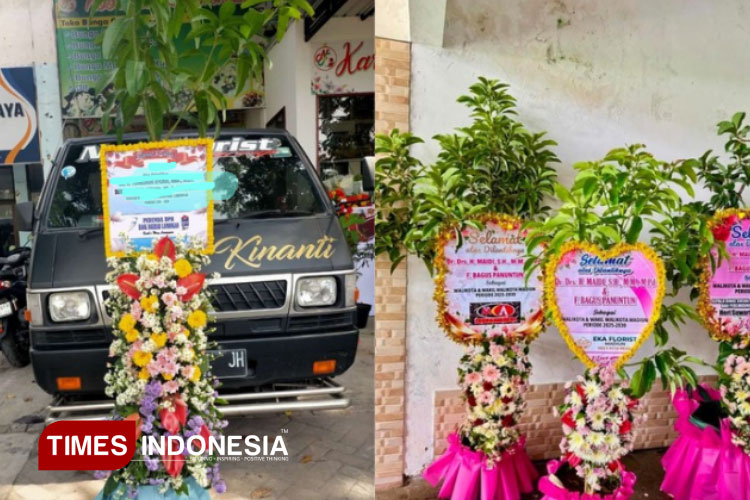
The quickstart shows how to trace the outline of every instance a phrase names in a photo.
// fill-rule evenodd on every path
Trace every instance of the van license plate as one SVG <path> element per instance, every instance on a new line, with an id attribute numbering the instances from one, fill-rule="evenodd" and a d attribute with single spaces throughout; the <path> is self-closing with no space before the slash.
<path id="1" fill-rule="evenodd" d="M 12 305 L 10 302 L 2 302 L 4 303 L 0 303 L 0 318 L 6 317 L 11 315 L 13 314 L 13 310 Z"/>
<path id="2" fill-rule="evenodd" d="M 214 375 L 219 378 L 235 378 L 246 377 L 248 372 L 247 363 L 246 349 L 224 349 L 220 350 L 208 351 L 217 356 L 213 361 L 212 367 Z"/>

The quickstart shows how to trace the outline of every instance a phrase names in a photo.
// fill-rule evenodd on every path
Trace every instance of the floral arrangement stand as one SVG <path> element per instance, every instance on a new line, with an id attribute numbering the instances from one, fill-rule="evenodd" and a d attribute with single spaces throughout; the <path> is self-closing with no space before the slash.
<path id="1" fill-rule="evenodd" d="M 455 433 L 448 437 L 449 449 L 424 471 L 423 478 L 435 487 L 442 481 L 442 486 L 438 494 L 439 498 L 449 498 L 453 500 L 472 500 L 517 499 L 523 494 L 534 491 L 534 482 L 537 476 L 536 470 L 527 455 L 524 446 L 525 440 L 522 436 L 514 445 L 503 452 L 497 461 L 490 466 L 483 451 L 474 451 L 470 448 L 461 444 L 459 435 Z"/>
<path id="2" fill-rule="evenodd" d="M 635 474 L 625 469 L 619 460 L 632 449 L 634 437 L 633 429 L 636 419 L 634 413 L 639 401 L 626 394 L 627 383 L 617 379 L 613 366 L 590 368 L 575 382 L 566 384 L 566 393 L 563 405 L 555 409 L 561 416 L 564 437 L 560 446 L 564 453 L 562 460 L 553 460 L 547 463 L 548 475 L 539 480 L 539 488 L 548 500 L 592 500 L 597 499 L 626 500 L 633 495 L 636 478 Z M 563 479 L 574 480 L 569 487 L 564 484 Z"/>
<path id="3" fill-rule="evenodd" d="M 138 500 L 210 500 L 210 496 L 207 490 L 199 485 L 194 478 L 188 477 L 183 483 L 187 488 L 187 493 L 178 493 L 171 489 L 161 494 L 158 486 L 146 485 L 140 485 L 135 490 L 135 498 Z M 105 497 L 103 490 L 96 496 L 94 500 L 106 500 L 109 498 L 128 498 L 128 489 L 126 485 L 120 483 L 111 494 Z"/>
<path id="4" fill-rule="evenodd" d="M 227 487 L 221 479 L 216 457 L 210 454 L 209 443 L 227 424 L 216 407 L 218 381 L 211 372 L 212 355 L 207 351 L 215 345 L 208 338 L 212 310 L 205 274 L 200 271 L 210 260 L 197 241 L 177 244 L 165 236 L 150 251 L 138 253 L 129 250 L 124 256 L 107 259 L 112 271 L 107 274 L 107 281 L 114 287 L 105 304 L 112 317 L 114 338 L 110 346 L 108 370 L 105 376 L 106 394 L 115 399 L 114 418 L 136 421 L 136 456 L 126 467 L 112 472 L 102 471 L 95 474 L 98 478 L 108 477 L 101 495 L 102 499 L 135 498 L 173 498 L 208 498 L 204 488 L 212 487 L 221 494 Z M 143 437 L 159 439 L 178 435 L 195 453 L 182 453 L 168 446 L 163 452 L 143 449 Z M 189 444 L 192 436 L 204 446 Z"/>
<path id="5" fill-rule="evenodd" d="M 528 343 L 517 338 L 498 336 L 468 346 L 459 366 L 459 377 L 466 405 L 466 416 L 458 431 L 448 437 L 448 449 L 424 471 L 423 476 L 433 487 L 442 482 L 438 497 L 456 500 L 518 500 L 522 493 L 532 492 L 537 474 L 524 448 L 525 441 L 518 431 L 517 423 L 525 407 L 525 397 L 531 365 L 528 359 Z"/>

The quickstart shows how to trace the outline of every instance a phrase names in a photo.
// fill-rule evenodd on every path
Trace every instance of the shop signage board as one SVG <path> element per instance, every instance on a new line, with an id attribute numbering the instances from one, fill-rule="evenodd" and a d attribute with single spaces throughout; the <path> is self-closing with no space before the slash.
<path id="1" fill-rule="evenodd" d="M 374 40 L 372 39 L 329 41 L 313 44 L 311 93 L 316 94 L 344 94 L 364 92 L 374 92 L 374 67 L 375 63 Z"/>
<path id="2" fill-rule="evenodd" d="M 703 322 L 713 338 L 719 341 L 731 341 L 750 336 L 750 209 L 731 209 L 719 212 L 709 222 L 716 242 L 724 244 L 728 257 L 719 259 L 718 249 L 713 249 L 714 260 L 717 265 L 713 272 L 710 260 L 706 258 L 703 263 L 703 274 L 699 286 L 700 293 L 697 310 Z"/>
<path id="3" fill-rule="evenodd" d="M 662 301 L 664 296 L 665 274 L 663 262 L 651 248 L 644 244 L 620 244 L 606 251 L 591 244 L 580 242 L 567 242 L 548 263 L 545 273 L 546 306 L 551 312 L 554 321 L 570 348 L 587 366 L 622 366 L 650 334 L 659 316 Z"/>
<path id="4" fill-rule="evenodd" d="M 480 220 L 485 224 L 482 230 L 468 228 L 463 231 L 463 242 L 458 246 L 453 229 L 445 228 L 438 242 L 436 260 L 436 295 L 439 322 L 449 336 L 458 342 L 475 342 L 487 337 L 506 336 L 534 338 L 543 328 L 542 295 L 542 285 L 538 271 L 532 274 L 527 282 L 524 275 L 524 267 L 526 248 L 520 219 L 502 215 L 487 215 Z"/>
<path id="5" fill-rule="evenodd" d="M 207 253 L 213 253 L 213 201 L 211 195 L 214 185 L 211 178 L 213 143 L 212 139 L 186 139 L 182 140 L 126 145 L 102 145 L 100 153 L 106 257 L 124 256 L 127 242 L 137 251 L 151 249 L 156 241 L 166 236 L 176 240 L 196 239 Z"/>
<path id="6" fill-rule="evenodd" d="M 115 0 L 105 0 L 93 16 L 89 16 L 92 0 L 55 0 L 55 8 L 59 75 L 63 118 L 78 118 L 101 117 L 110 87 L 105 88 L 100 92 L 96 91 L 97 84 L 114 66 L 114 62 L 104 59 L 97 39 L 110 23 L 122 14 L 115 9 L 116 4 Z M 235 66 L 229 65 L 213 82 L 227 98 L 227 109 L 254 108 L 263 106 L 263 84 L 249 78 L 238 95 L 237 90 L 237 78 Z M 185 24 L 176 43 L 178 53 L 193 48 L 193 42 L 185 39 L 189 29 L 189 24 Z M 180 62 L 182 65 L 199 67 L 200 59 L 183 57 Z M 180 95 L 176 99 L 180 107 Z"/>
<path id="7" fill-rule="evenodd" d="M 41 161 L 38 129 L 36 89 L 33 68 L 29 67 L 0 68 L 0 164 L 27 163 L 37 163 Z"/>

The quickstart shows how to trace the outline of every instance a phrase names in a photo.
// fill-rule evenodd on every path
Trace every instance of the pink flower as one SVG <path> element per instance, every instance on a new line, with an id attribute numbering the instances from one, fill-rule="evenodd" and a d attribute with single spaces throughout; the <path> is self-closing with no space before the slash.
<path id="1" fill-rule="evenodd" d="M 482 378 L 478 372 L 471 372 L 466 375 L 464 380 L 466 384 L 471 385 L 481 382 Z"/>
<path id="2" fill-rule="evenodd" d="M 180 300 L 179 299 L 175 293 L 171 292 L 167 292 L 167 293 L 162 294 L 161 298 L 165 305 L 169 307 L 178 302 Z"/>
<path id="3" fill-rule="evenodd" d="M 494 400 L 494 396 L 491 391 L 486 391 L 482 393 L 481 393 L 478 399 L 478 401 L 482 404 L 487 405 L 491 404 Z"/>
<path id="4" fill-rule="evenodd" d="M 483 368 L 482 373 L 483 379 L 489 382 L 493 382 L 497 380 L 500 376 L 500 372 L 495 365 L 487 365 Z"/>
<path id="5" fill-rule="evenodd" d="M 497 344 L 494 343 L 490 345 L 490 354 L 493 358 L 502 355 L 504 352 L 504 348 L 501 346 Z"/>
<path id="6" fill-rule="evenodd" d="M 171 394 L 176 393 L 179 389 L 179 385 L 175 380 L 171 380 L 162 384 L 162 389 L 164 394 Z"/>
<path id="7" fill-rule="evenodd" d="M 193 366 L 184 366 L 181 370 L 181 375 L 185 378 L 189 379 L 192 375 L 194 370 Z"/>
<path id="8" fill-rule="evenodd" d="M 142 311 L 142 309 L 138 301 L 134 301 L 131 303 L 130 312 L 134 318 L 137 322 L 141 317 Z"/>
<path id="9" fill-rule="evenodd" d="M 566 253 L 560 258 L 558 266 L 561 267 L 566 267 L 570 265 L 574 260 L 577 253 L 577 250 L 571 250 Z"/>

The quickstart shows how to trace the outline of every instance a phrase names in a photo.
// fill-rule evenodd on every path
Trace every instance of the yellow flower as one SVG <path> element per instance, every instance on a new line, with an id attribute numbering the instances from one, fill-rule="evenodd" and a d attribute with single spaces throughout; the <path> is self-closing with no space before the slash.
<path id="1" fill-rule="evenodd" d="M 165 380 L 169 381 L 173 379 L 173 374 L 162 372 L 162 376 Z"/>
<path id="2" fill-rule="evenodd" d="M 167 337 L 166 333 L 160 332 L 162 333 L 153 333 L 150 337 L 154 342 L 158 348 L 163 348 L 166 343 Z"/>
<path id="3" fill-rule="evenodd" d="M 192 374 L 190 378 L 191 381 L 196 382 L 200 379 L 202 373 L 200 367 L 196 366 L 195 366 Z"/>
<path id="4" fill-rule="evenodd" d="M 150 374 L 148 370 L 144 366 L 139 372 L 138 377 L 143 380 L 147 380 L 150 378 Z"/>
<path id="5" fill-rule="evenodd" d="M 119 329 L 124 332 L 128 332 L 134 328 L 136 324 L 136 319 L 129 313 L 125 313 L 121 318 L 118 324 Z"/>
<path id="6" fill-rule="evenodd" d="M 154 254 L 150 252 L 147 256 L 147 259 L 149 260 L 153 260 L 155 261 L 160 259 Z"/>
<path id="7" fill-rule="evenodd" d="M 183 258 L 178 260 L 174 263 L 174 269 L 177 274 L 181 279 L 185 277 L 192 273 L 192 266 L 189 261 Z"/>
<path id="8" fill-rule="evenodd" d="M 139 333 L 136 329 L 132 329 L 128 331 L 127 331 L 125 336 L 126 340 L 130 343 L 135 342 L 139 337 Z"/>
<path id="9" fill-rule="evenodd" d="M 147 365 L 152 359 L 152 354 L 147 352 L 140 351 L 136 351 L 133 356 L 133 361 L 136 366 L 143 367 Z"/>
<path id="10" fill-rule="evenodd" d="M 197 310 L 190 313 L 187 320 L 188 324 L 191 328 L 196 329 L 204 327 L 207 323 L 207 317 L 205 313 L 201 310 Z"/>
<path id="11" fill-rule="evenodd" d="M 158 298 L 154 295 L 150 295 L 149 297 L 141 298 L 140 303 L 141 306 L 146 312 L 153 313 L 158 309 Z"/>

